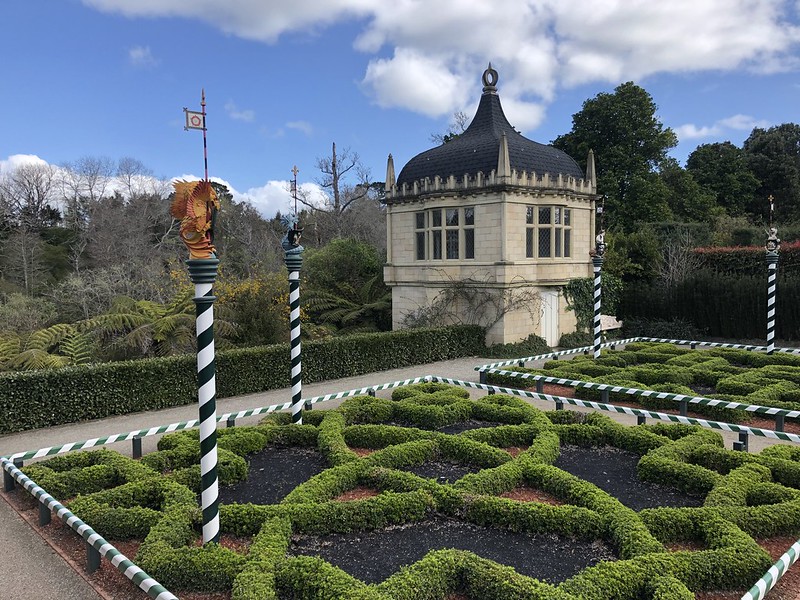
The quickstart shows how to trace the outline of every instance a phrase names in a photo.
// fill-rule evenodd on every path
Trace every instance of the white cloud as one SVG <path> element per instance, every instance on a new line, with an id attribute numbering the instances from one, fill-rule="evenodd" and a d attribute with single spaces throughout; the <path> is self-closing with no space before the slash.
<path id="1" fill-rule="evenodd" d="M 291 121 L 286 123 L 285 126 L 290 129 L 294 129 L 300 131 L 306 135 L 310 137 L 313 133 L 313 128 L 311 124 L 307 121 L 301 120 L 296 121 Z"/>
<path id="2" fill-rule="evenodd" d="M 132 66 L 140 68 L 148 68 L 157 66 L 159 62 L 153 55 L 149 46 L 136 46 L 129 49 L 128 54 L 129 61 Z"/>
<path id="3" fill-rule="evenodd" d="M 789 20 L 797 0 L 606 0 L 588 3 L 584 0 L 496 0 L 489 2 L 454 0 L 386 2 L 382 0 L 298 0 L 288 3 L 248 0 L 83 0 L 88 6 L 133 17 L 176 16 L 204 21 L 230 34 L 273 44 L 283 32 L 315 31 L 333 23 L 353 20 L 362 29 L 353 42 L 356 50 L 371 55 L 361 84 L 380 106 L 404 108 L 434 117 L 454 112 L 474 99 L 478 74 L 490 59 L 501 74 L 500 84 L 504 102 L 513 101 L 532 124 L 543 105 L 553 101 L 559 88 L 596 82 L 617 83 L 656 74 L 728 70 L 745 70 L 765 73 L 800 67 L 800 60 L 795 56 L 800 36 L 800 28 Z"/>
<path id="4" fill-rule="evenodd" d="M 239 109 L 235 103 L 230 99 L 224 106 L 226 112 L 231 119 L 248 122 L 252 122 L 255 118 L 255 112 L 250 109 Z"/>
<path id="5" fill-rule="evenodd" d="M 0 176 L 11 172 L 21 166 L 30 164 L 47 165 L 47 162 L 36 155 L 22 154 L 14 154 L 16 155 L 11 155 L 6 159 L 0 161 Z"/>
<path id="6" fill-rule="evenodd" d="M 698 126 L 694 124 L 684 124 L 673 128 L 680 141 L 695 139 L 723 136 L 728 130 L 749 131 L 756 127 L 765 128 L 769 126 L 769 122 L 765 120 L 758 120 L 748 115 L 739 114 L 716 121 L 713 125 L 703 126 Z"/>

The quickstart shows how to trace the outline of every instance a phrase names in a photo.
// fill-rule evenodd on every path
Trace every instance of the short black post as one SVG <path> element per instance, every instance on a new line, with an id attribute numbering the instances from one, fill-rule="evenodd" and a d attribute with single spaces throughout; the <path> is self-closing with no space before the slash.
<path id="1" fill-rule="evenodd" d="M 87 568 L 86 566 L 87 573 L 91 574 L 97 571 L 100 567 L 101 556 L 98 550 L 93 546 L 86 541 L 87 557 Z"/>
<path id="2" fill-rule="evenodd" d="M 4 470 L 3 473 L 3 482 L 4 482 L 3 486 L 4 492 L 10 492 L 14 490 L 15 486 L 15 481 L 13 477 L 8 472 Z"/>
<path id="3" fill-rule="evenodd" d="M 690 349 L 694 350 L 695 348 L 696 350 L 696 343 L 691 343 L 690 345 Z"/>
<path id="4" fill-rule="evenodd" d="M 785 417 L 784 415 L 778 414 L 779 415 L 775 415 L 775 431 L 779 432 L 783 432 L 784 431 L 785 421 Z"/>
<path id="5" fill-rule="evenodd" d="M 519 361 L 518 362 L 518 367 L 524 368 L 525 366 L 525 361 L 521 360 Z"/>
<path id="6" fill-rule="evenodd" d="M 688 414 L 688 401 L 684 400 L 679 402 L 679 414 L 682 416 L 687 416 Z"/>
<path id="7" fill-rule="evenodd" d="M 646 420 L 647 418 L 643 415 L 637 415 L 637 425 L 644 425 L 646 424 Z"/>
<path id="8" fill-rule="evenodd" d="M 226 426 L 227 428 L 231 428 L 235 427 L 236 423 L 236 418 L 233 416 L 229 416 L 226 420 Z"/>
<path id="9" fill-rule="evenodd" d="M 564 406 L 562 401 L 556 400 L 555 403 L 555 410 L 559 411 L 564 409 Z"/>
<path id="10" fill-rule="evenodd" d="M 132 445 L 132 458 L 136 459 L 140 459 L 142 456 L 142 437 L 138 435 L 131 439 Z"/>
<path id="11" fill-rule="evenodd" d="M 536 383 L 536 392 L 539 393 L 543 393 L 544 383 L 542 380 L 537 380 Z"/>
<path id="12" fill-rule="evenodd" d="M 486 384 L 488 383 L 488 379 L 487 374 L 485 371 L 480 371 L 479 374 L 479 382 L 482 384 Z"/>
<path id="13" fill-rule="evenodd" d="M 745 432 L 739 432 L 739 441 L 741 445 L 743 451 L 748 452 L 749 450 L 749 434 Z"/>
<path id="14" fill-rule="evenodd" d="M 487 393 L 489 395 L 494 395 L 496 392 L 494 388 L 490 388 Z"/>
<path id="15" fill-rule="evenodd" d="M 609 403 L 609 392 L 607 389 L 603 389 L 602 391 L 601 389 L 601 402 L 605 403 Z"/>
<path id="16" fill-rule="evenodd" d="M 368 395 L 372 397 L 375 397 L 376 395 L 376 391 L 374 388 L 370 388 L 367 392 Z"/>
<path id="17" fill-rule="evenodd" d="M 44 504 L 40 502 L 39 505 L 39 509 L 38 522 L 40 526 L 48 525 L 51 521 L 52 513 L 49 507 Z"/>

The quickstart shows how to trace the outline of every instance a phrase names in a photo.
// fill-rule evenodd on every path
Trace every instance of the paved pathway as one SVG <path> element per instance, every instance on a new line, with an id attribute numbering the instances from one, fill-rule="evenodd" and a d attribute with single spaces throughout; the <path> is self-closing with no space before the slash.
<path id="1" fill-rule="evenodd" d="M 0 499 L 0 593 L 0 599 L 19 597 L 31 597 L 31 592 L 39 600 L 98 600 L 98 596 L 89 585 L 59 558 L 42 539 L 19 518 L 4 500 Z M 183 406 L 0 436 L 0 455 L 8 455 L 15 452 L 26 451 L 193 419 L 197 417 L 197 405 Z M 434 363 L 307 385 L 303 389 L 303 397 L 309 397 L 428 375 L 435 375 L 471 381 L 479 380 L 474 366 L 493 362 L 497 360 L 472 357 Z M 218 400 L 217 405 L 218 414 L 288 402 L 292 396 L 289 388 Z M 762 438 L 750 438 L 750 449 L 754 453 L 773 442 Z M 151 436 L 143 439 L 143 452 L 155 451 L 158 436 Z M 635 425 L 636 418 L 616 413 L 606 413 L 619 422 Z M 122 442 L 109 446 L 115 450 L 130 455 L 131 442 Z M 314 408 L 334 408 L 343 401 L 339 400 L 314 405 Z M 727 447 L 731 448 L 737 434 L 720 432 L 725 438 Z M 549 402 L 531 401 L 536 406 L 548 410 L 554 407 Z M 262 417 L 256 417 L 240 421 L 245 425 L 256 422 Z M 484 393 L 471 389 L 473 396 L 479 396 Z M 391 391 L 385 391 L 378 394 L 388 396 Z M 572 406 L 571 410 L 585 410 Z"/>

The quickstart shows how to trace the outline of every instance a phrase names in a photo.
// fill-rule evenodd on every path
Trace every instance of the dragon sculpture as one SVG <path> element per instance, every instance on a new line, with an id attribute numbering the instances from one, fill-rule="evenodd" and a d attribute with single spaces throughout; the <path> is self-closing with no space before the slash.
<path id="1" fill-rule="evenodd" d="M 220 205 L 217 195 L 208 181 L 174 181 L 175 194 L 169 211 L 173 217 L 180 220 L 180 237 L 190 252 L 190 260 L 216 258 L 216 252 L 213 242 L 213 228 Z"/>

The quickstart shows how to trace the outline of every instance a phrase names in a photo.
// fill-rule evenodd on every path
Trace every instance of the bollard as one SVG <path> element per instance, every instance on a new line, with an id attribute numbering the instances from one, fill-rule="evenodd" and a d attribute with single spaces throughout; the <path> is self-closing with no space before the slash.
<path id="1" fill-rule="evenodd" d="M 368 390 L 367 393 L 369 396 L 374 397 L 376 396 L 376 390 L 373 388 L 372 388 Z"/>
<path id="2" fill-rule="evenodd" d="M 519 361 L 518 362 L 518 367 L 524 368 L 525 366 L 525 361 L 521 360 Z"/>
<path id="3" fill-rule="evenodd" d="M 695 344 L 694 342 L 690 344 L 690 349 L 694 350 L 695 348 L 696 350 L 696 342 Z"/>
<path id="4" fill-rule="evenodd" d="M 544 383 L 542 380 L 537 380 L 536 383 L 536 392 L 539 393 L 543 393 Z"/>
<path id="5" fill-rule="evenodd" d="M 785 421 L 785 417 L 786 416 L 778 414 L 780 415 L 775 415 L 775 431 L 778 432 L 782 432 L 784 431 Z"/>
<path id="6" fill-rule="evenodd" d="M 556 400 L 555 403 L 555 410 L 559 411 L 564 409 L 564 406 L 562 401 Z"/>
<path id="7" fill-rule="evenodd" d="M 734 441 L 732 447 L 734 451 L 745 451 L 744 446 L 742 442 L 738 441 Z"/>
<path id="8" fill-rule="evenodd" d="M 486 384 L 488 383 L 488 379 L 487 374 L 485 371 L 480 371 L 479 374 L 479 382 L 482 384 Z"/>
<path id="9" fill-rule="evenodd" d="M 86 541 L 87 559 L 87 565 L 86 569 L 87 573 L 91 574 L 95 572 L 99 569 L 101 557 L 100 552 L 87 542 Z"/>
<path id="10" fill-rule="evenodd" d="M 749 434 L 745 432 L 739 432 L 739 441 L 741 445 L 741 449 L 746 452 L 750 451 L 749 450 Z"/>
<path id="11" fill-rule="evenodd" d="M 603 389 L 602 391 L 601 389 L 601 402 L 604 403 L 609 403 L 609 392 L 607 389 Z"/>
<path id="12" fill-rule="evenodd" d="M 39 509 L 38 522 L 40 526 L 48 525 L 51 521 L 52 513 L 48 506 L 40 502 L 39 505 Z"/>
<path id="13" fill-rule="evenodd" d="M 12 492 L 15 488 L 15 480 L 11 474 L 4 470 L 3 472 L 4 484 L 4 492 Z M 23 463 L 22 459 L 17 458 L 12 461 L 13 465 L 19 469 L 21 469 L 24 463 Z"/>
<path id="14" fill-rule="evenodd" d="M 687 416 L 688 414 L 688 401 L 683 400 L 679 402 L 680 407 L 679 414 L 682 416 Z"/>
<path id="15" fill-rule="evenodd" d="M 487 395 L 494 395 L 496 392 L 497 391 L 493 388 L 490 388 L 487 393 Z"/>
<path id="16" fill-rule="evenodd" d="M 236 422 L 236 418 L 232 416 L 229 416 L 226 420 L 226 428 L 231 428 L 235 427 Z"/>
<path id="17" fill-rule="evenodd" d="M 645 425 L 646 423 L 647 418 L 645 416 L 641 415 L 637 415 L 637 425 Z"/>
<path id="18" fill-rule="evenodd" d="M 132 459 L 140 459 L 142 456 L 142 437 L 137 435 L 133 437 L 131 441 L 132 443 Z"/>

